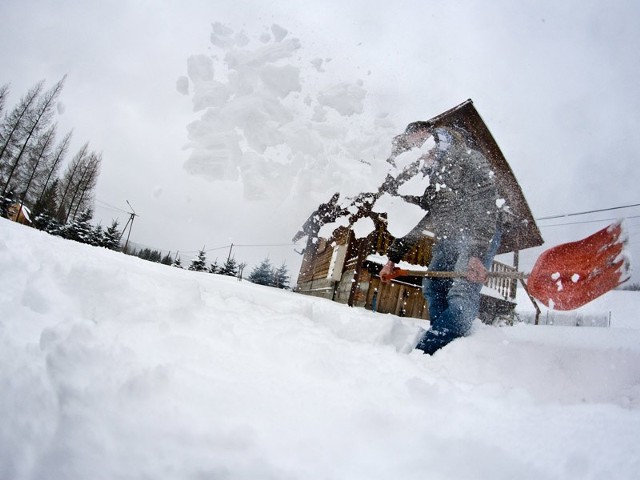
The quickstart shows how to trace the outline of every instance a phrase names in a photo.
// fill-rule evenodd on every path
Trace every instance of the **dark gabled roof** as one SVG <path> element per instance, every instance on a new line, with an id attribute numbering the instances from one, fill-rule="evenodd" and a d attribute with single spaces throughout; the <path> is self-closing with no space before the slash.
<path id="1" fill-rule="evenodd" d="M 425 122 L 431 125 L 463 128 L 469 135 L 473 148 L 481 152 L 493 167 L 501 195 L 505 200 L 511 214 L 508 226 L 504 232 L 498 253 L 506 253 L 542 245 L 543 240 L 521 189 L 510 167 L 492 135 L 473 105 L 471 99 Z M 351 204 L 358 207 L 357 213 L 353 213 L 339 203 L 339 193 L 337 193 L 326 203 L 321 204 L 305 223 L 302 228 L 293 238 L 294 242 L 305 236 L 315 237 L 323 224 L 334 222 L 338 217 L 348 216 L 351 223 L 365 215 L 376 221 L 379 214 L 372 214 L 371 207 L 381 193 L 393 191 L 393 186 L 405 176 L 415 174 L 412 170 L 401 172 L 396 178 L 388 176 L 377 192 L 362 193 L 352 200 Z"/>
<path id="2" fill-rule="evenodd" d="M 488 160 L 494 168 L 500 192 L 514 216 L 513 221 L 508 229 L 504 233 L 498 253 L 506 253 L 542 245 L 544 242 L 522 191 L 509 165 L 488 128 L 475 108 L 471 99 L 447 111 L 428 120 L 433 126 L 440 126 L 461 127 L 469 133 L 474 144 L 474 148 L 482 153 Z"/>

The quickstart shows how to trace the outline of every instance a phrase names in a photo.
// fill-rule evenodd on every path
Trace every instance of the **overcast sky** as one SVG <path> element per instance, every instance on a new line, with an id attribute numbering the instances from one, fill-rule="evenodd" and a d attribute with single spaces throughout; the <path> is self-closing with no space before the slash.
<path id="1" fill-rule="evenodd" d="M 306 204 L 302 197 L 264 201 L 247 199 L 242 180 L 215 181 L 184 168 L 189 157 L 187 125 L 202 117 L 193 107 L 193 91 L 179 93 L 175 83 L 187 74 L 187 59 L 193 55 L 216 55 L 209 40 L 216 21 L 255 39 L 277 24 L 302 45 L 290 62 L 323 58 L 324 81 L 355 83 L 366 91 L 365 112 L 347 119 L 353 124 L 385 114 L 398 133 L 411 121 L 430 118 L 470 98 L 492 132 L 519 181 L 535 218 L 640 203 L 637 155 L 640 150 L 640 91 L 637 87 L 640 50 L 640 3 L 633 1 L 410 1 L 388 2 L 354 1 L 160 1 L 58 1 L 4 0 L 0 5 L 0 62 L 2 69 L 0 84 L 11 82 L 10 108 L 37 81 L 44 78 L 49 86 L 67 74 L 58 120 L 61 134 L 73 128 L 73 153 L 85 142 L 104 155 L 94 218 L 108 225 L 114 217 L 125 223 L 127 215 L 108 206 L 127 210 L 127 199 L 138 214 L 131 239 L 147 246 L 182 252 L 183 264 L 205 245 L 210 261 L 227 258 L 228 245 L 287 245 L 317 203 L 312 191 Z M 550 225 L 628 216 L 632 250 L 640 259 L 640 218 L 640 207 L 539 223 L 548 248 L 562 242 L 576 240 L 604 226 L 607 222 L 554 226 Z M 292 247 L 237 247 L 234 254 L 252 266 L 268 255 L 276 265 L 285 260 L 296 272 L 300 262 Z M 380 129 L 380 142 L 391 141 L 390 130 Z M 540 251 L 524 254 L 524 262 L 532 262 Z M 313 69 L 302 73 L 309 86 Z M 341 186 L 340 180 L 320 179 Z"/>

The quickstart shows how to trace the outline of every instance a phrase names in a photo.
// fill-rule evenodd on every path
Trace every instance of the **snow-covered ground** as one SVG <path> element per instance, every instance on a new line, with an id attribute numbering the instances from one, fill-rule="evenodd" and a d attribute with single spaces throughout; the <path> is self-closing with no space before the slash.
<path id="1" fill-rule="evenodd" d="M 457 341 L 432 357 L 401 352 L 419 328 L 415 322 L 215 275 L 180 270 L 64 240 L 0 219 L 0 479 L 33 479 L 254 479 L 637 479 L 640 471 L 640 294 L 613 291 L 591 307 L 613 311 L 611 329 L 521 325 L 501 328 L 477 325 L 474 335 Z"/>

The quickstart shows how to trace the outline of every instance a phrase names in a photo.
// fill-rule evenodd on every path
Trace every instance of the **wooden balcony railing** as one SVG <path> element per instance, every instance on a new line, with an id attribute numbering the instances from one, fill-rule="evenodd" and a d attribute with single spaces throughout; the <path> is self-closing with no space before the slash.
<path id="1" fill-rule="evenodd" d="M 501 296 L 508 300 L 515 299 L 516 295 L 517 281 L 516 279 L 499 278 L 490 278 L 485 285 L 490 288 L 497 291 Z M 514 272 L 518 269 L 514 267 L 495 260 L 494 259 L 491 270 L 493 272 Z"/>

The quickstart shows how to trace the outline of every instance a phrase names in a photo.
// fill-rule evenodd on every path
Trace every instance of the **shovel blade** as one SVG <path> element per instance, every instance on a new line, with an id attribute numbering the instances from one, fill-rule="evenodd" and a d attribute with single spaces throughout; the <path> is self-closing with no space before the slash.
<path id="1" fill-rule="evenodd" d="M 548 307 L 557 310 L 573 310 L 595 299 L 629 279 L 630 265 L 629 259 L 624 250 L 628 238 L 620 220 L 582 240 L 556 246 L 546 251 L 539 257 L 530 274 L 527 283 L 529 293 Z"/>

